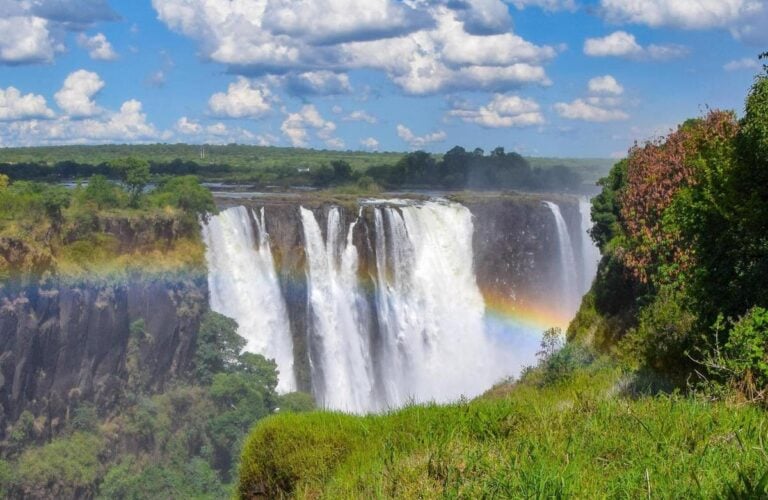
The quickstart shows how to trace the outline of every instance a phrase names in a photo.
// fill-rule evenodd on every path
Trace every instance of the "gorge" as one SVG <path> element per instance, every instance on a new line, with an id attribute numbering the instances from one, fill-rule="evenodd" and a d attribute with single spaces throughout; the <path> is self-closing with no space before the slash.
<path id="1" fill-rule="evenodd" d="M 573 197 L 550 195 L 554 202 L 537 195 L 473 196 L 464 199 L 408 198 L 319 201 L 274 197 L 220 198 L 221 212 L 203 225 L 211 309 L 237 320 L 248 350 L 276 360 L 280 372 L 278 391 L 311 391 L 320 407 L 358 413 L 379 412 L 413 402 L 444 402 L 477 395 L 533 362 L 542 330 L 567 324 L 596 272 L 598 254 L 586 232 L 590 203 Z"/>

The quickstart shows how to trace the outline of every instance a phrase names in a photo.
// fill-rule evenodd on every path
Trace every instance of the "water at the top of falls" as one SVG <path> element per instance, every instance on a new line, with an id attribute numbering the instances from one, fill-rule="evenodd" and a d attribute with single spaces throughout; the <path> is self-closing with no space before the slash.
<path id="1" fill-rule="evenodd" d="M 577 310 L 581 295 L 579 291 L 579 286 L 577 280 L 578 274 L 572 241 L 567 225 L 563 217 L 559 206 L 555 202 L 545 201 L 545 205 L 549 208 L 555 220 L 558 239 L 559 267 L 558 271 L 560 279 L 560 295 L 562 299 L 562 312 L 567 317 L 571 317 Z"/>
<path id="2" fill-rule="evenodd" d="M 293 345 L 286 305 L 280 288 L 266 231 L 263 211 L 254 219 L 258 222 L 259 236 L 254 234 L 252 221 L 248 209 L 241 206 L 225 210 L 214 216 L 203 227 L 203 236 L 206 246 L 210 300 L 212 310 L 234 319 L 239 325 L 238 333 L 247 340 L 246 351 L 260 354 L 276 361 L 279 371 L 278 391 L 285 393 L 296 389 L 294 370 Z"/>

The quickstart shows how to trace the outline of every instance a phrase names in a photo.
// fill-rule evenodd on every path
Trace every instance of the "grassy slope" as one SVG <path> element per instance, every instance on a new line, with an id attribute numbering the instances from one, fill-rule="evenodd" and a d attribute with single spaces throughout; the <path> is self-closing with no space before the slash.
<path id="1" fill-rule="evenodd" d="M 499 387 L 474 401 L 446 406 L 414 406 L 383 416 L 358 417 L 326 412 L 274 416 L 257 425 L 248 440 L 241 464 L 241 494 L 280 497 L 291 491 L 299 498 L 415 498 L 458 497 L 462 498 L 645 497 L 709 498 L 723 494 L 744 477 L 754 480 L 767 466 L 765 414 L 753 406 L 733 406 L 674 396 L 628 398 L 621 395 L 628 378 L 619 369 L 604 366 L 578 372 L 568 381 L 542 388 L 530 383 Z"/>

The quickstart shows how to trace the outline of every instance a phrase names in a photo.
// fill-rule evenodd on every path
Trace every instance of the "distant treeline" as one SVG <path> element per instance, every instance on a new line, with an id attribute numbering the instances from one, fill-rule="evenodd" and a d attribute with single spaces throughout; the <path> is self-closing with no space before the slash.
<path id="1" fill-rule="evenodd" d="M 265 187 L 315 186 L 320 188 L 356 184 L 364 188 L 374 185 L 392 189 L 401 188 L 492 189 L 578 190 L 584 180 L 573 168 L 557 165 L 546 168 L 533 168 L 525 158 L 514 152 L 507 153 L 501 146 L 487 154 L 480 148 L 470 151 L 457 146 L 441 156 L 419 151 L 406 154 L 394 163 L 357 168 L 345 160 L 339 159 L 312 165 L 299 165 L 295 166 L 277 165 L 253 170 L 227 164 L 201 164 L 192 160 L 149 161 L 151 175 L 158 176 L 194 175 L 206 181 L 227 181 Z M 120 179 L 120 174 L 110 161 L 92 165 L 69 160 L 55 163 L 39 162 L 0 163 L 0 174 L 5 174 L 13 180 L 30 180 L 56 182 L 90 178 L 94 175 L 101 175 L 111 179 Z"/>
<path id="2" fill-rule="evenodd" d="M 396 187 L 407 186 L 482 189 L 531 189 L 554 190 L 576 190 L 582 185 L 582 178 L 576 171 L 564 166 L 555 166 L 545 169 L 533 168 L 525 158 L 514 152 L 506 153 L 503 147 L 497 147 L 487 155 L 480 147 L 470 152 L 457 145 L 438 159 L 426 152 L 418 151 L 406 155 L 393 166 L 371 167 L 365 173 L 379 184 Z"/>

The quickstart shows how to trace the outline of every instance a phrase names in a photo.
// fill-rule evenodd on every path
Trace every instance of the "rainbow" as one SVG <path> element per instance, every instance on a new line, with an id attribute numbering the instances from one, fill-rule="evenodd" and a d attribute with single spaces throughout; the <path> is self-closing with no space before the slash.
<path id="1" fill-rule="evenodd" d="M 556 327 L 565 330 L 570 322 L 570 318 L 563 315 L 525 300 L 515 300 L 503 294 L 493 290 L 483 289 L 482 293 L 486 304 L 486 313 L 498 321 L 520 327 L 525 331 L 537 332 L 538 337 L 546 329 Z"/>

